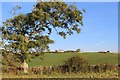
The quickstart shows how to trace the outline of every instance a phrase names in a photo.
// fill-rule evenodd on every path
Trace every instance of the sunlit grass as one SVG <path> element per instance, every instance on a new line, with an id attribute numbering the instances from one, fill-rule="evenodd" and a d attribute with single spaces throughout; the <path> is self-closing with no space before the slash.
<path id="1" fill-rule="evenodd" d="M 118 54 L 103 53 L 102 54 L 100 53 L 47 53 L 45 54 L 44 55 L 44 59 L 42 60 L 39 58 L 37 58 L 31 59 L 31 62 L 29 62 L 30 67 L 31 66 L 47 66 L 60 65 L 64 63 L 65 61 L 66 60 L 72 56 L 74 55 L 78 55 L 88 61 L 89 64 L 106 64 L 104 63 L 113 64 L 118 64 Z"/>

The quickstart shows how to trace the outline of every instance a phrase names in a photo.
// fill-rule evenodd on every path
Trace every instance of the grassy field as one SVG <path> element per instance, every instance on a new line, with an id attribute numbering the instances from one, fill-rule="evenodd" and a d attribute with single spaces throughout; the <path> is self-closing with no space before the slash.
<path id="1" fill-rule="evenodd" d="M 100 54 L 101 53 L 47 53 L 45 54 L 44 55 L 44 59 L 42 60 L 37 57 L 38 58 L 31 59 L 31 62 L 29 62 L 29 66 L 50 66 L 63 64 L 65 60 L 66 60 L 71 57 L 75 55 L 81 56 L 83 58 L 88 61 L 89 64 L 102 64 L 106 63 L 113 64 L 118 64 L 118 54 L 115 54 L 111 53 L 113 54 L 107 53 L 109 54 L 104 53 Z M 118 71 L 116 70 L 111 70 L 113 71 L 109 71 L 97 73 L 94 72 L 82 73 L 83 72 L 79 73 L 75 74 L 75 73 L 70 74 L 64 73 L 65 74 L 60 73 L 44 74 L 31 74 L 27 75 L 23 74 L 19 74 L 7 73 L 3 73 L 2 76 L 4 78 L 118 78 Z"/>
<path id="2" fill-rule="evenodd" d="M 31 62 L 29 62 L 30 67 L 31 66 L 50 66 L 63 64 L 65 60 L 66 60 L 72 56 L 76 55 L 80 56 L 86 60 L 87 60 L 89 64 L 102 64 L 106 63 L 113 64 L 118 64 L 118 54 L 111 53 L 113 54 L 109 53 L 48 53 L 44 54 L 44 59 L 42 60 L 39 58 L 37 58 L 31 59 Z"/>

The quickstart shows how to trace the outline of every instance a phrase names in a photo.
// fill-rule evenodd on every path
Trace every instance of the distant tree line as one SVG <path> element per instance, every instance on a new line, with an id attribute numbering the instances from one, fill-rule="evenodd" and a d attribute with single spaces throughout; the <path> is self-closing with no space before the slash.
<path id="1" fill-rule="evenodd" d="M 110 51 L 100 51 L 97 53 L 110 53 Z"/>
<path id="2" fill-rule="evenodd" d="M 45 53 L 62 53 L 75 52 L 80 52 L 80 49 L 75 49 L 77 50 L 67 50 L 63 51 L 65 50 L 61 50 L 49 51 Z"/>

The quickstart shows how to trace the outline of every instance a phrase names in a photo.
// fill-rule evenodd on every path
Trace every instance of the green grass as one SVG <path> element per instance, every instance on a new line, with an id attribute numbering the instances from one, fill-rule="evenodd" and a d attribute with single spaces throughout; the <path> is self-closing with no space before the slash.
<path id="1" fill-rule="evenodd" d="M 30 67 L 31 66 L 48 66 L 59 65 L 63 64 L 65 60 L 66 60 L 72 56 L 76 55 L 80 56 L 86 60 L 87 60 L 89 64 L 102 64 L 106 63 L 113 64 L 118 64 L 118 54 L 103 53 L 48 53 L 44 54 L 44 59 L 42 60 L 39 58 L 37 58 L 31 59 L 31 62 L 29 62 Z"/>
<path id="2" fill-rule="evenodd" d="M 47 53 L 45 54 L 44 55 L 44 60 L 42 60 L 37 57 L 33 59 L 31 57 L 31 62 L 29 62 L 29 66 L 50 66 L 63 64 L 65 60 L 66 60 L 71 57 L 75 55 L 77 55 L 83 58 L 88 61 L 89 64 L 102 64 L 106 63 L 113 64 L 118 64 L 118 54 L 111 54 L 107 53 L 109 54 L 104 53 L 106 54 L 102 53 L 104 54 L 96 53 Z M 43 75 L 37 74 L 31 74 L 27 75 L 21 74 L 17 74 L 17 75 L 12 73 L 8 74 L 10 73 L 3 73 L 2 76 L 4 78 L 118 78 L 118 72 L 117 70 L 113 71 L 115 70 L 111 71 L 97 73 L 91 72 L 87 73 L 83 73 L 73 74 L 75 73 L 69 74 L 54 73 L 52 74 L 41 74 Z"/>

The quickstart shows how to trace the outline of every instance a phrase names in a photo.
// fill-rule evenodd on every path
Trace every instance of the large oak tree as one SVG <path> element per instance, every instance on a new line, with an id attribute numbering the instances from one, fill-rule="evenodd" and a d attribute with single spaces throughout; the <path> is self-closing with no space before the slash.
<path id="1" fill-rule="evenodd" d="M 78 10 L 76 7 L 76 6 L 65 4 L 67 3 L 61 2 L 37 2 L 33 9 L 32 10 L 32 11 L 26 14 L 20 14 L 16 15 L 12 18 L 8 19 L 4 22 L 3 21 L 3 25 L 1 28 L 2 33 L 3 37 L 3 41 L 7 41 L 9 44 L 5 45 L 10 47 L 10 48 L 14 53 L 20 60 L 21 61 L 23 61 L 29 58 L 27 57 L 29 54 L 34 55 L 33 53 L 30 53 L 30 50 L 34 50 L 33 49 L 39 52 L 39 51 L 41 52 L 49 48 L 49 44 L 52 44 L 54 41 L 49 38 L 49 35 L 53 32 L 51 31 L 56 31 L 58 35 L 63 36 L 61 37 L 66 38 L 66 35 L 70 35 L 74 33 L 75 32 L 80 33 L 80 24 L 82 27 L 83 23 L 82 21 L 83 17 L 83 11 Z M 43 33 L 47 32 L 47 35 Z"/>

